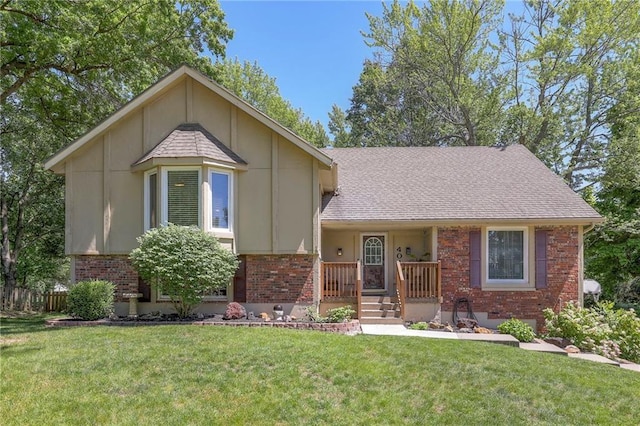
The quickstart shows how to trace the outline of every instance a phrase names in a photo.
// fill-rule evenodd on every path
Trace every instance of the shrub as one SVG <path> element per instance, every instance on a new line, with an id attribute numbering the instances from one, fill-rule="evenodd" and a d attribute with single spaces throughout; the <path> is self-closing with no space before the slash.
<path id="1" fill-rule="evenodd" d="M 72 317 L 84 320 L 96 320 L 108 316 L 113 310 L 115 285 L 107 281 L 93 280 L 79 282 L 71 287 L 67 296 L 67 311 Z"/>
<path id="2" fill-rule="evenodd" d="M 531 327 L 527 324 L 519 319 L 512 318 L 498 325 L 498 330 L 503 334 L 509 334 L 514 337 L 521 342 L 532 342 L 535 338 L 535 333 Z"/>
<path id="3" fill-rule="evenodd" d="M 345 307 L 334 308 L 327 311 L 327 318 L 328 322 L 332 323 L 336 323 L 345 322 L 351 320 L 356 311 L 351 308 L 351 306 L 343 306 Z"/>
<path id="4" fill-rule="evenodd" d="M 142 278 L 158 287 L 162 293 L 168 296 L 180 318 L 187 317 L 201 301 L 204 294 L 227 286 L 238 267 L 238 260 L 232 252 L 222 247 L 215 237 L 195 227 L 171 225 L 163 227 L 151 229 L 138 238 L 139 246 L 131 252 L 130 258 L 134 267 Z"/>
<path id="5" fill-rule="evenodd" d="M 614 309 L 614 302 L 603 302 L 592 308 L 581 308 L 571 304 L 566 305 L 557 315 L 550 308 L 544 311 L 547 329 L 550 336 L 564 337 L 583 350 L 597 353 L 610 358 L 620 357 L 635 362 L 640 362 L 640 320 L 633 310 Z"/>
<path id="6" fill-rule="evenodd" d="M 324 317 L 320 315 L 317 309 L 317 307 L 313 306 L 308 306 L 305 311 L 305 315 L 307 320 L 311 322 L 316 322 L 320 323 L 327 322 L 327 318 Z"/>
<path id="7" fill-rule="evenodd" d="M 409 329 L 416 330 L 427 330 L 429 329 L 429 325 L 425 322 L 416 322 L 418 323 L 414 323 L 409 326 Z"/>

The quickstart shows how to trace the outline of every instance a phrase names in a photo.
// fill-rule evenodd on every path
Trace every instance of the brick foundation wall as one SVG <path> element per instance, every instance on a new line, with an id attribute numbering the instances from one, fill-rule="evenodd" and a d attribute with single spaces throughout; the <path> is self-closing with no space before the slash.
<path id="1" fill-rule="evenodd" d="M 246 255 L 246 273 L 247 303 L 313 303 L 314 255 Z"/>
<path id="2" fill-rule="evenodd" d="M 131 265 L 127 255 L 81 255 L 74 256 L 75 272 L 75 282 L 95 279 L 106 280 L 111 282 L 116 285 L 116 301 L 119 302 L 129 301 L 121 296 L 124 293 L 138 293 L 138 275 Z"/>
<path id="3" fill-rule="evenodd" d="M 455 298 L 464 297 L 470 299 L 474 312 L 487 312 L 489 319 L 506 319 L 514 317 L 521 319 L 535 319 L 538 329 L 541 330 L 544 324 L 543 310 L 549 307 L 557 310 L 567 302 L 579 300 L 578 286 L 579 274 L 579 230 L 577 226 L 560 226 L 556 227 L 535 227 L 548 231 L 547 244 L 547 288 L 528 291 L 494 291 L 469 287 L 469 230 L 481 230 L 477 228 L 463 227 L 438 228 L 438 256 L 442 263 L 442 286 L 443 300 L 442 309 L 451 312 Z"/>
<path id="4" fill-rule="evenodd" d="M 314 255 L 246 255 L 246 271 L 247 303 L 313 303 Z M 129 301 L 122 298 L 122 293 L 138 293 L 138 275 L 131 265 L 127 255 L 81 255 L 74 257 L 76 282 L 94 279 L 108 280 L 116 285 L 116 301 L 121 302 Z"/>

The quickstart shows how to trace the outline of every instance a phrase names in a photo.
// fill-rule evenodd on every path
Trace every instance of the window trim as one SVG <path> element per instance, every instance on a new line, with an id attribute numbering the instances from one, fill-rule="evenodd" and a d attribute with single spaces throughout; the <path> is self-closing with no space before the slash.
<path id="1" fill-rule="evenodd" d="M 482 264 L 484 268 L 484 283 L 488 286 L 494 286 L 498 287 L 513 286 L 521 288 L 525 288 L 531 284 L 531 280 L 529 275 L 530 271 L 529 265 L 531 252 L 529 246 L 530 242 L 529 233 L 529 227 L 523 226 L 493 226 L 491 227 L 487 227 L 483 233 L 484 241 L 483 247 L 484 249 L 483 257 L 484 257 Z M 489 279 L 489 233 L 493 231 L 519 231 L 523 233 L 523 279 Z"/>
<path id="2" fill-rule="evenodd" d="M 206 196 L 204 200 L 206 208 L 204 209 L 206 217 L 204 218 L 206 231 L 210 232 L 217 236 L 224 238 L 228 238 L 233 236 L 234 222 L 234 217 L 235 211 L 234 206 L 235 202 L 234 193 L 234 174 L 233 170 L 210 167 L 207 170 L 207 178 L 205 183 L 208 189 L 205 192 Z M 223 174 L 228 176 L 228 228 L 219 228 L 213 227 L 213 195 L 212 174 L 214 173 Z"/>
<path id="3" fill-rule="evenodd" d="M 168 171 L 192 171 L 196 170 L 198 173 L 198 215 L 197 213 L 198 221 L 197 226 L 202 229 L 202 206 L 203 202 L 202 185 L 202 168 L 199 166 L 173 166 L 169 167 L 162 167 L 161 170 L 162 175 L 161 190 L 161 214 L 159 223 L 163 226 L 168 225 Z"/>

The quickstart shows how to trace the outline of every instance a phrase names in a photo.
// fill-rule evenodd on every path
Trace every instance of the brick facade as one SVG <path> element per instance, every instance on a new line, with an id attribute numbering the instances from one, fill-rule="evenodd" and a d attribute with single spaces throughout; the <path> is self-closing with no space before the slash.
<path id="1" fill-rule="evenodd" d="M 80 255 L 74 256 L 75 276 L 75 282 L 95 279 L 106 280 L 111 282 L 116 285 L 116 301 L 120 302 L 129 301 L 121 296 L 124 293 L 138 293 L 138 274 L 133 268 L 127 255 Z"/>
<path id="2" fill-rule="evenodd" d="M 577 226 L 537 227 L 535 228 L 547 230 L 547 288 L 527 291 L 494 291 L 477 288 L 470 288 L 469 279 L 469 232 L 480 228 L 460 227 L 438 228 L 438 256 L 442 261 L 442 286 L 443 300 L 442 309 L 451 312 L 455 298 L 464 297 L 470 299 L 474 312 L 487 312 L 489 319 L 507 319 L 513 317 L 520 319 L 535 319 L 539 330 L 544 324 L 543 310 L 548 307 L 558 309 L 569 301 L 578 301 L 579 297 L 578 289 L 579 271 L 579 230 Z"/>
<path id="3" fill-rule="evenodd" d="M 247 303 L 313 303 L 314 263 L 315 255 L 246 255 L 246 271 Z M 116 285 L 116 301 L 121 302 L 128 301 L 122 297 L 122 293 L 138 293 L 138 275 L 131 265 L 127 255 L 81 255 L 74 257 L 75 267 L 75 281 L 81 281 L 95 279 L 101 279 L 110 281 Z"/>
<path id="4" fill-rule="evenodd" d="M 313 303 L 314 266 L 315 255 L 246 255 L 246 273 L 247 303 Z"/>

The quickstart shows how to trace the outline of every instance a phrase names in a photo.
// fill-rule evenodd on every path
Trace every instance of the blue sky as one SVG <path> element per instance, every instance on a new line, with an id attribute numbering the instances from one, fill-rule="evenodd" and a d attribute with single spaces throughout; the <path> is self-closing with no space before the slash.
<path id="1" fill-rule="evenodd" d="M 365 59 L 372 56 L 372 49 L 366 46 L 361 31 L 367 32 L 369 27 L 365 12 L 377 16 L 383 13 L 382 1 L 259 1 L 227 0 L 220 3 L 226 15 L 225 21 L 235 31 L 234 38 L 227 44 L 227 57 L 244 61 L 257 62 L 266 73 L 275 78 L 282 96 L 297 108 L 301 108 L 313 121 L 320 120 L 325 126 L 328 120 L 327 114 L 334 103 L 346 110 L 349 106 L 352 88 L 357 82 Z M 521 9 L 521 2 L 512 0 L 507 2 L 506 12 Z"/>
<path id="2" fill-rule="evenodd" d="M 282 96 L 291 102 L 294 107 L 301 108 L 308 117 L 326 124 L 328 120 L 327 114 L 335 102 L 344 109 L 348 108 L 353 86 L 357 83 L 364 59 L 371 55 L 371 49 L 366 46 L 360 31 L 367 31 L 369 27 L 365 12 L 380 16 L 382 9 L 381 1 L 221 1 L 221 6 L 225 13 L 227 24 L 235 30 L 234 38 L 227 44 L 227 57 L 252 62 L 256 61 L 270 76 L 275 78 Z"/>

